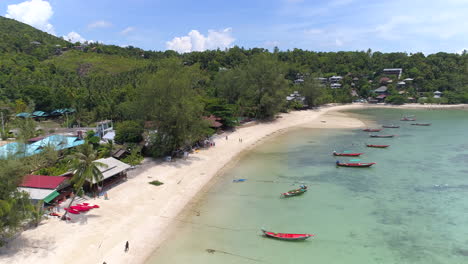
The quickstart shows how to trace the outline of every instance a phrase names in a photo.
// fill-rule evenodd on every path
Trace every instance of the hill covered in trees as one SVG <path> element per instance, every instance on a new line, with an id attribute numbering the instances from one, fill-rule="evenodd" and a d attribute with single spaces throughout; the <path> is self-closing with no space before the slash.
<path id="1" fill-rule="evenodd" d="M 316 52 L 297 49 L 284 51 L 276 49 L 272 52 L 261 48 L 244 49 L 236 46 L 226 50 L 213 50 L 180 54 L 173 51 L 147 51 L 134 47 L 121 47 L 96 43 L 71 43 L 14 20 L 0 17 L 0 108 L 9 116 L 15 113 L 34 110 L 49 111 L 60 108 L 74 108 L 78 111 L 70 122 L 83 125 L 100 119 L 148 121 L 154 121 L 162 126 L 163 112 L 154 113 L 154 109 L 164 110 L 154 102 L 165 103 L 173 112 L 191 103 L 199 116 L 215 115 L 221 118 L 224 125 L 233 125 L 238 117 L 269 119 L 278 112 L 302 105 L 288 105 L 285 99 L 291 92 L 298 91 L 305 96 L 305 103 L 310 106 L 331 102 L 350 102 L 355 99 L 375 96 L 373 91 L 380 86 L 384 68 L 403 68 L 401 79 L 410 78 L 414 80 L 403 89 L 397 86 L 398 79 L 388 85 L 389 101 L 404 102 L 409 98 L 427 97 L 432 100 L 432 92 L 438 90 L 444 94 L 439 103 L 468 103 L 468 55 L 444 53 L 430 54 L 384 53 L 371 51 L 337 52 Z M 322 85 L 317 78 L 327 78 L 336 75 L 343 76 L 340 89 L 331 89 L 328 84 Z M 163 67 L 172 67 L 173 72 L 166 71 Z M 146 99 L 143 94 L 151 94 L 150 100 Z M 184 90 L 185 85 L 189 85 L 192 90 Z M 179 104 L 176 108 L 169 107 Z"/>

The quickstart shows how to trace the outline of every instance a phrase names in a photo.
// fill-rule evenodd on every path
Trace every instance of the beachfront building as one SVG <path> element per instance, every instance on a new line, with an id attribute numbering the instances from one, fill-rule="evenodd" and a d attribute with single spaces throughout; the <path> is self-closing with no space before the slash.
<path id="1" fill-rule="evenodd" d="M 303 106 L 307 106 L 305 104 L 305 97 L 301 95 L 298 91 L 294 91 L 293 93 L 286 97 L 286 99 L 288 103 L 297 102 L 303 105 Z"/>
<path id="2" fill-rule="evenodd" d="M 434 94 L 433 98 L 441 98 L 442 92 L 438 91 L 436 91 L 432 94 Z"/>
<path id="3" fill-rule="evenodd" d="M 383 74 L 386 75 L 393 75 L 397 76 L 398 79 L 400 79 L 403 71 L 402 68 L 386 68 L 388 69 L 383 69 Z"/>
<path id="4" fill-rule="evenodd" d="M 60 135 L 52 135 L 47 137 L 39 137 L 28 140 L 28 144 L 24 144 L 19 142 L 15 142 L 4 145 L 0 147 L 0 159 L 4 159 L 8 157 L 14 156 L 19 157 L 26 157 L 38 154 L 42 152 L 44 148 L 48 146 L 53 147 L 56 151 L 72 148 L 84 144 L 85 141 L 77 137 L 72 137 Z"/>
<path id="5" fill-rule="evenodd" d="M 105 120 L 97 123 L 96 130 L 96 135 L 102 138 L 109 132 L 110 132 L 114 131 L 113 124 L 114 123 L 110 120 Z"/>
<path id="6" fill-rule="evenodd" d="M 87 187 L 88 190 L 93 192 L 97 190 L 97 188 L 108 188 L 117 183 L 121 182 L 127 178 L 127 171 L 131 166 L 112 157 L 104 158 L 94 161 L 104 164 L 104 167 L 98 167 L 101 172 L 103 176 L 102 180 L 98 182 L 94 181 L 92 182 L 88 181 L 89 185 Z"/>
<path id="7" fill-rule="evenodd" d="M 69 173 L 62 176 L 55 176 L 33 175 L 26 175 L 19 186 L 18 189 L 29 194 L 29 196 L 33 203 L 36 203 L 40 201 L 44 201 L 46 203 L 51 204 L 64 198 L 66 198 L 70 195 L 72 191 L 70 186 L 70 182 L 71 174 Z"/>
<path id="8" fill-rule="evenodd" d="M 376 95 L 375 99 L 379 102 L 383 102 L 388 95 L 388 90 L 387 86 L 382 86 L 374 90 L 374 92 Z"/>

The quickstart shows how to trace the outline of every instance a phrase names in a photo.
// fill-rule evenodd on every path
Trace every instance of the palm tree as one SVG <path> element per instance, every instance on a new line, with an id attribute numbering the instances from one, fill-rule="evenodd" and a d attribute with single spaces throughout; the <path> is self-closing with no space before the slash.
<path id="1" fill-rule="evenodd" d="M 73 169 L 74 173 L 72 180 L 74 184 L 75 195 L 73 197 L 68 207 L 72 205 L 76 197 L 76 195 L 82 188 L 85 182 L 88 181 L 93 185 L 101 181 L 103 177 L 102 173 L 99 169 L 99 167 L 108 167 L 105 164 L 93 161 L 97 158 L 97 152 L 94 150 L 92 145 L 87 143 L 77 147 L 77 152 L 74 153 L 69 157 L 71 161 L 71 169 Z M 62 220 L 66 219 L 67 212 L 62 216 Z"/>

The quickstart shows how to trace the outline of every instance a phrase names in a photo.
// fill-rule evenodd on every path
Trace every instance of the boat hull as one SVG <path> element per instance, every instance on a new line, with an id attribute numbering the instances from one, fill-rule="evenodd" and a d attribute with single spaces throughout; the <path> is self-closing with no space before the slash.
<path id="1" fill-rule="evenodd" d="M 395 136 L 393 135 L 370 135 L 370 137 L 375 138 L 392 138 Z"/>
<path id="2" fill-rule="evenodd" d="M 367 147 L 378 148 L 386 148 L 390 146 L 391 145 L 371 145 L 370 144 L 366 145 Z"/>
<path id="3" fill-rule="evenodd" d="M 333 155 L 336 156 L 353 156 L 353 157 L 362 155 L 363 154 L 365 153 L 338 153 L 334 152 Z"/>
<path id="4" fill-rule="evenodd" d="M 388 126 L 384 125 L 381 127 L 386 128 L 400 128 L 400 126 Z"/>
<path id="5" fill-rule="evenodd" d="M 263 234 L 267 237 L 276 239 L 281 240 L 290 241 L 294 241 L 305 240 L 309 238 L 315 236 L 312 234 L 301 234 L 281 233 L 276 233 L 267 231 L 262 229 Z"/>
<path id="6" fill-rule="evenodd" d="M 342 167 L 358 167 L 356 168 L 370 167 L 376 163 L 336 163 L 337 166 Z"/>
<path id="7" fill-rule="evenodd" d="M 368 132 L 379 132 L 383 129 L 364 129 L 361 131 Z"/>
<path id="8" fill-rule="evenodd" d="M 417 126 L 429 126 L 432 124 L 426 123 L 413 123 L 410 125 Z"/>

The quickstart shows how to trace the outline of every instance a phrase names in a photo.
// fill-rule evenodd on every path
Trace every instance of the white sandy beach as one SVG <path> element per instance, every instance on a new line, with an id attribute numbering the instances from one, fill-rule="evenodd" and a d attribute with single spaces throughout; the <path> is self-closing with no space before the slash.
<path id="1" fill-rule="evenodd" d="M 92 204 L 98 204 L 102 207 L 86 213 L 86 221 L 77 219 L 72 223 L 67 223 L 54 218 L 46 220 L 37 228 L 24 231 L 4 249 L 0 250 L 0 263 L 104 263 L 112 264 L 123 263 L 144 263 L 147 258 L 165 239 L 168 234 L 166 231 L 173 220 L 207 183 L 242 152 L 249 149 L 263 139 L 276 133 L 280 133 L 290 128 L 300 126 L 315 128 L 355 128 L 367 126 L 363 122 L 336 111 L 372 107 L 385 107 L 394 108 L 394 106 L 370 105 L 355 104 L 321 108 L 317 110 L 299 111 L 281 115 L 276 121 L 238 128 L 235 132 L 222 135 L 215 140 L 216 146 L 191 155 L 185 160 L 178 160 L 174 162 L 158 162 L 147 159 L 141 167 L 129 172 L 129 180 L 109 190 L 109 200 L 97 199 L 87 201 Z M 466 105 L 451 106 L 425 105 L 414 104 L 396 107 L 413 108 L 442 108 L 451 107 L 466 108 Z M 165 183 L 161 186 L 154 186 L 147 183 L 156 179 Z M 129 241 L 130 249 L 128 253 L 124 252 L 125 241 Z M 238 142 L 240 138 L 244 139 L 242 143 Z M 228 141 L 224 138 L 228 134 Z"/>

